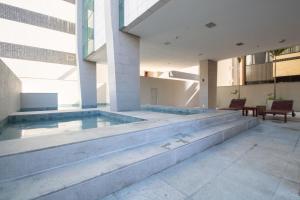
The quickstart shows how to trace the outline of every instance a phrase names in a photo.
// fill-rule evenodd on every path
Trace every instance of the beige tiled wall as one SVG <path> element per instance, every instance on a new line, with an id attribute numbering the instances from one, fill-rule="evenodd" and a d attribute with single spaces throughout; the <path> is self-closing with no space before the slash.
<path id="1" fill-rule="evenodd" d="M 246 98 L 247 100 L 246 105 L 250 106 L 261 105 L 266 105 L 267 98 L 268 94 L 272 93 L 273 91 L 273 84 L 258 84 L 256 85 L 251 85 L 241 86 L 241 98 Z M 278 98 L 282 98 L 288 100 L 294 100 L 294 108 L 296 111 L 300 111 L 300 83 L 298 82 L 294 82 L 292 83 L 278 83 L 277 86 L 277 96 Z M 225 86 L 221 87 L 218 87 L 217 92 L 217 106 L 220 107 L 228 107 L 229 104 L 231 99 L 236 98 L 237 98 L 237 95 L 233 95 L 232 92 L 233 91 L 239 87 L 237 86 Z"/>

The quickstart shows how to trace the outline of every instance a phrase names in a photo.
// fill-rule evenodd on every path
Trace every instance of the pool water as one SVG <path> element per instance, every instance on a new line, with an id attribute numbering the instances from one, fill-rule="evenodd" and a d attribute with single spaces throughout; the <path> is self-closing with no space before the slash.
<path id="1" fill-rule="evenodd" d="M 180 115 L 190 115 L 204 113 L 211 112 L 216 111 L 211 109 L 193 108 L 189 108 L 177 107 L 171 106 L 153 105 L 142 105 L 142 110 L 154 112 L 166 113 Z"/>
<path id="2" fill-rule="evenodd" d="M 0 134 L 0 140 L 4 140 L 22 138 L 27 138 L 37 136 L 52 134 L 56 134 L 65 133 L 87 129 L 104 127 L 128 123 L 128 122 L 104 116 L 85 116 L 85 117 L 54 120 L 39 121 L 27 122 L 20 122 L 11 124 L 7 124 L 2 130 Z"/>

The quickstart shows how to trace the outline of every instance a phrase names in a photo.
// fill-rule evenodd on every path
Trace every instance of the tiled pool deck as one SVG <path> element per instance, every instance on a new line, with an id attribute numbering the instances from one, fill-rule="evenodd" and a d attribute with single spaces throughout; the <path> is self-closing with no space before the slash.
<path id="1" fill-rule="evenodd" d="M 258 126 L 204 152 L 133 185 L 116 192 L 104 199 L 107 200 L 150 200 L 169 199 L 174 200 L 178 199 L 209 200 L 257 200 L 278 200 L 276 199 L 289 200 L 300 199 L 300 123 L 295 121 L 289 121 L 287 124 L 270 121 L 265 121 Z M 101 129 L 101 134 L 100 136 L 97 128 L 79 132 L 84 134 L 64 134 L 56 136 L 49 136 L 20 140 L 2 142 L 0 148 L 0 155 L 18 155 L 19 153 L 28 152 L 55 146 L 60 146 L 71 143 L 75 145 L 79 142 L 88 141 L 92 142 L 97 139 L 115 136 L 122 136 L 125 132 L 140 131 L 146 129 L 168 125 L 181 123 L 196 119 L 199 120 L 211 117 L 227 115 L 226 112 L 204 113 L 193 115 L 180 116 L 174 114 L 145 111 L 137 111 L 133 112 L 123 112 L 120 114 L 138 118 L 146 119 L 147 121 L 138 122 Z M 62 111 L 53 111 L 56 113 Z"/>
<path id="2" fill-rule="evenodd" d="M 179 164 L 138 183 L 121 190 L 105 198 L 105 200 L 178 200 L 182 199 L 195 200 L 300 200 L 300 123 L 295 121 L 286 124 L 276 121 L 263 121 L 259 126 L 258 126 L 235 137 L 220 145 L 214 147 L 187 160 Z"/>
<path id="3" fill-rule="evenodd" d="M 139 131 L 152 128 L 157 127 L 168 125 L 171 123 L 179 123 L 197 119 L 205 119 L 214 116 L 221 116 L 227 113 L 228 114 L 232 113 L 232 111 L 225 112 L 205 113 L 198 114 L 192 115 L 184 115 L 184 116 L 173 114 L 145 111 L 117 112 L 110 112 L 108 108 L 104 108 L 99 111 L 108 111 L 110 116 L 115 114 L 124 116 L 124 120 L 128 120 L 130 118 L 138 118 L 147 120 L 145 121 L 140 121 L 127 124 L 123 124 L 109 127 L 101 127 L 101 135 L 98 128 L 81 130 L 68 133 L 53 135 L 47 135 L 39 137 L 26 138 L 21 140 L 14 140 L 0 141 L 0 156 L 15 154 L 23 152 L 35 151 L 35 150 L 43 148 L 47 148 L 86 141 L 119 135 L 135 131 Z M 56 111 L 45 111 L 23 112 L 13 113 L 12 116 L 22 119 L 24 114 L 28 120 L 28 115 L 32 115 L 32 119 L 39 118 L 39 115 L 43 116 L 51 116 L 52 114 L 64 117 L 67 114 L 73 115 L 75 111 L 81 113 L 83 111 L 79 109 L 80 110 Z M 98 112 L 100 109 L 85 109 L 84 112 Z"/>

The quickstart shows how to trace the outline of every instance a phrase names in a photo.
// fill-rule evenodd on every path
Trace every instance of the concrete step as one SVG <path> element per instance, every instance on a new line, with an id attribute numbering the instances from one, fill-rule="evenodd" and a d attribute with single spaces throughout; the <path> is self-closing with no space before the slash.
<path id="1" fill-rule="evenodd" d="M 101 129 L 101 134 L 99 134 L 100 130 L 96 129 L 76 134 L 71 134 L 48 136 L 24 139 L 25 140 L 15 140 L 0 142 L 0 182 L 20 178 L 51 169 L 90 158 L 104 156 L 116 152 L 140 146 L 171 137 L 178 134 L 188 134 L 205 128 L 210 126 L 214 126 L 225 122 L 238 119 L 242 116 L 236 112 L 213 114 L 209 117 L 198 118 L 192 116 L 186 117 L 186 120 L 181 120 L 172 119 L 164 121 L 135 123 L 130 125 L 123 125 L 115 127 L 109 127 L 106 129 Z"/>
<path id="2" fill-rule="evenodd" d="M 216 145 L 233 136 L 256 125 L 258 122 L 256 118 L 242 118 L 236 121 L 223 123 L 213 127 L 187 134 L 178 134 L 163 140 L 154 142 L 149 144 L 100 157 L 96 157 L 71 164 L 67 166 L 61 167 L 23 178 L 0 183 L 0 200 L 9 200 L 47 199 L 82 200 L 98 200 L 105 196 L 154 174 L 159 172 L 212 146 Z"/>

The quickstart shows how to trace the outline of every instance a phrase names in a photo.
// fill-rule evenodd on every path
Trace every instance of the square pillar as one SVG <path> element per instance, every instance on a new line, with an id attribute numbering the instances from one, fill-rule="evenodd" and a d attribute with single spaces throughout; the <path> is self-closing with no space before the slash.
<path id="1" fill-rule="evenodd" d="M 200 99 L 200 105 L 204 108 L 210 108 L 215 109 L 216 107 L 217 87 L 217 63 L 216 61 L 208 60 L 201 60 L 200 63 L 199 69 L 200 73 L 200 89 L 199 93 Z"/>
<path id="2" fill-rule="evenodd" d="M 105 0 L 105 12 L 106 34 L 107 59 L 108 65 L 108 77 L 110 100 L 110 106 L 112 111 L 123 111 L 138 110 L 140 107 L 140 54 L 139 56 L 140 48 L 140 39 L 133 35 L 123 32 L 119 30 L 119 1 L 109 0 Z"/>
<path id="3" fill-rule="evenodd" d="M 82 26 L 83 22 L 83 2 L 85 1 L 78 0 L 76 1 L 77 11 L 77 22 L 76 26 L 77 46 L 77 62 L 79 69 L 79 77 L 80 99 L 80 103 L 82 108 L 96 108 L 97 106 L 97 98 L 96 77 L 96 63 L 91 62 L 84 60 L 83 49 L 83 30 Z"/>

